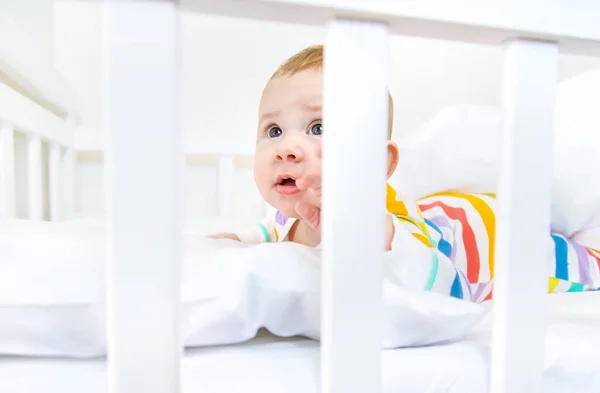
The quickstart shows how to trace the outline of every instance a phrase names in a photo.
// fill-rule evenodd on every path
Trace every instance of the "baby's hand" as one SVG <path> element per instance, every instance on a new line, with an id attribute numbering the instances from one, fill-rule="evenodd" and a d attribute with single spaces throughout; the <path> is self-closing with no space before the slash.
<path id="1" fill-rule="evenodd" d="M 232 240 L 237 241 L 239 242 L 240 240 L 238 236 L 232 233 L 220 233 L 218 234 L 206 236 L 209 238 L 214 239 L 228 239 Z"/>
<path id="2" fill-rule="evenodd" d="M 301 190 L 307 190 L 307 198 L 297 203 L 295 209 L 300 218 L 306 222 L 315 232 L 320 232 L 321 216 L 321 186 L 322 182 L 321 173 L 322 147 L 320 143 L 315 146 L 315 151 L 309 163 L 309 173 L 318 173 L 318 175 L 310 175 L 296 180 L 296 186 Z"/>
<path id="3" fill-rule="evenodd" d="M 321 189 L 321 176 L 316 175 L 314 176 L 309 176 L 302 178 L 296 180 L 296 186 L 301 190 L 306 190 L 308 195 L 307 199 L 297 203 L 295 208 L 298 215 L 303 220 L 315 231 L 320 232 L 321 204 L 321 198 L 322 194 Z"/>

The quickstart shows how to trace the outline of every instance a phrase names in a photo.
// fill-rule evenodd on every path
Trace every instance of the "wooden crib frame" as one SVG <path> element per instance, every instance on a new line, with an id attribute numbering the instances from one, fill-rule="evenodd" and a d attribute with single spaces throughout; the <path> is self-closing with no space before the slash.
<path id="1" fill-rule="evenodd" d="M 550 225 L 550 191 L 554 111 L 559 51 L 600 56 L 600 28 L 595 17 L 600 14 L 600 3 L 584 0 L 545 3 L 508 0 L 489 9 L 481 0 L 184 0 L 105 0 L 105 81 L 107 139 L 105 147 L 106 178 L 109 387 L 112 393 L 174 393 L 180 391 L 179 365 L 182 349 L 179 334 L 179 267 L 183 162 L 178 107 L 179 40 L 178 17 L 179 10 L 293 23 L 328 25 L 324 71 L 325 75 L 324 116 L 328 130 L 324 137 L 324 227 L 322 323 L 322 393 L 375 393 L 381 390 L 381 266 L 375 262 L 382 256 L 385 152 L 387 117 L 388 33 L 506 46 L 503 87 L 505 133 L 499 197 L 500 211 L 497 226 L 493 344 L 490 388 L 492 393 L 541 392 L 543 374 L 546 284 L 545 243 Z M 0 101 L 15 103 L 14 107 L 0 107 L 0 218 L 15 216 L 14 133 L 23 132 L 28 136 L 28 171 L 29 219 L 44 219 L 41 183 L 41 142 L 49 144 L 49 219 L 56 220 L 73 209 L 73 131 L 76 112 L 61 93 L 64 87 L 35 81 L 41 70 L 23 63 L 7 76 L 23 89 L 18 92 L 0 84 Z M 222 178 L 233 172 L 231 157 L 220 161 Z M 223 180 L 220 195 L 232 194 Z M 527 227 L 517 219 L 527 214 Z M 366 233 L 361 227 L 374 228 Z"/>

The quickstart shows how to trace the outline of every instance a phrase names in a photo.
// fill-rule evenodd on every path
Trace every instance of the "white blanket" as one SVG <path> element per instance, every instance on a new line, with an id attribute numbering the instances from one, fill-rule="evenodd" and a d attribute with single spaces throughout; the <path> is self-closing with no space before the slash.
<path id="1" fill-rule="evenodd" d="M 102 228 L 82 223 L 41 223 L 14 221 L 0 226 L 0 354 L 90 357 L 105 354 L 104 268 L 104 237 Z M 184 235 L 181 289 L 183 309 L 181 324 L 184 343 L 188 347 L 241 342 L 253 338 L 259 328 L 264 327 L 279 336 L 300 335 L 318 339 L 320 332 L 320 256 L 318 250 L 291 243 L 248 246 L 227 240 L 219 241 L 205 239 L 200 235 Z M 463 338 L 488 310 L 487 306 L 475 304 L 432 293 L 411 292 L 397 285 L 392 277 L 384 277 L 384 295 L 383 348 L 390 348 L 433 344 Z M 140 280 L 145 273 L 140 271 Z"/>

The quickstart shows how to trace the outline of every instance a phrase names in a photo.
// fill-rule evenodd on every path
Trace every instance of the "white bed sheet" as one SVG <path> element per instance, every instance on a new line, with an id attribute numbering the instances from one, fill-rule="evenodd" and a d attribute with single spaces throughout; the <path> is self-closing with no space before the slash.
<path id="1" fill-rule="evenodd" d="M 182 384 L 184 393 L 232 393 L 237 392 L 254 393 L 317 393 L 319 389 L 319 350 L 317 342 L 300 338 L 280 339 L 263 332 L 256 338 L 246 344 L 188 350 L 182 363 Z M 491 316 L 481 322 L 464 341 L 444 345 L 383 351 L 383 380 L 384 392 L 394 393 L 421 392 L 435 393 L 439 392 L 470 393 L 487 392 L 489 356 L 490 351 L 489 334 L 492 321 Z M 544 393 L 587 392 L 600 392 L 600 306 L 600 291 L 580 294 L 565 294 L 549 296 L 550 323 L 548 333 Z M 107 393 L 106 365 L 103 359 L 89 360 L 35 359 L 25 358 L 0 358 L 0 393 Z"/>

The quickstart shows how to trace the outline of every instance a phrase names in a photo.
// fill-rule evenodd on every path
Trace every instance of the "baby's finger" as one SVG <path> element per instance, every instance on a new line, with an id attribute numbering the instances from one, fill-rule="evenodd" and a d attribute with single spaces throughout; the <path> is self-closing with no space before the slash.
<path id="1" fill-rule="evenodd" d="M 320 222 L 321 212 L 320 208 L 311 204 L 301 201 L 296 204 L 296 211 L 299 216 L 303 220 L 315 231 L 320 231 Z"/>
<path id="2" fill-rule="evenodd" d="M 308 190 L 312 197 L 319 201 L 319 206 L 320 204 L 320 200 L 322 196 L 322 189 L 320 188 L 312 188 Z"/>
<path id="3" fill-rule="evenodd" d="M 320 189 L 321 187 L 321 176 L 315 175 L 310 175 L 297 179 L 296 181 L 296 185 L 300 190 L 315 189 Z"/>

